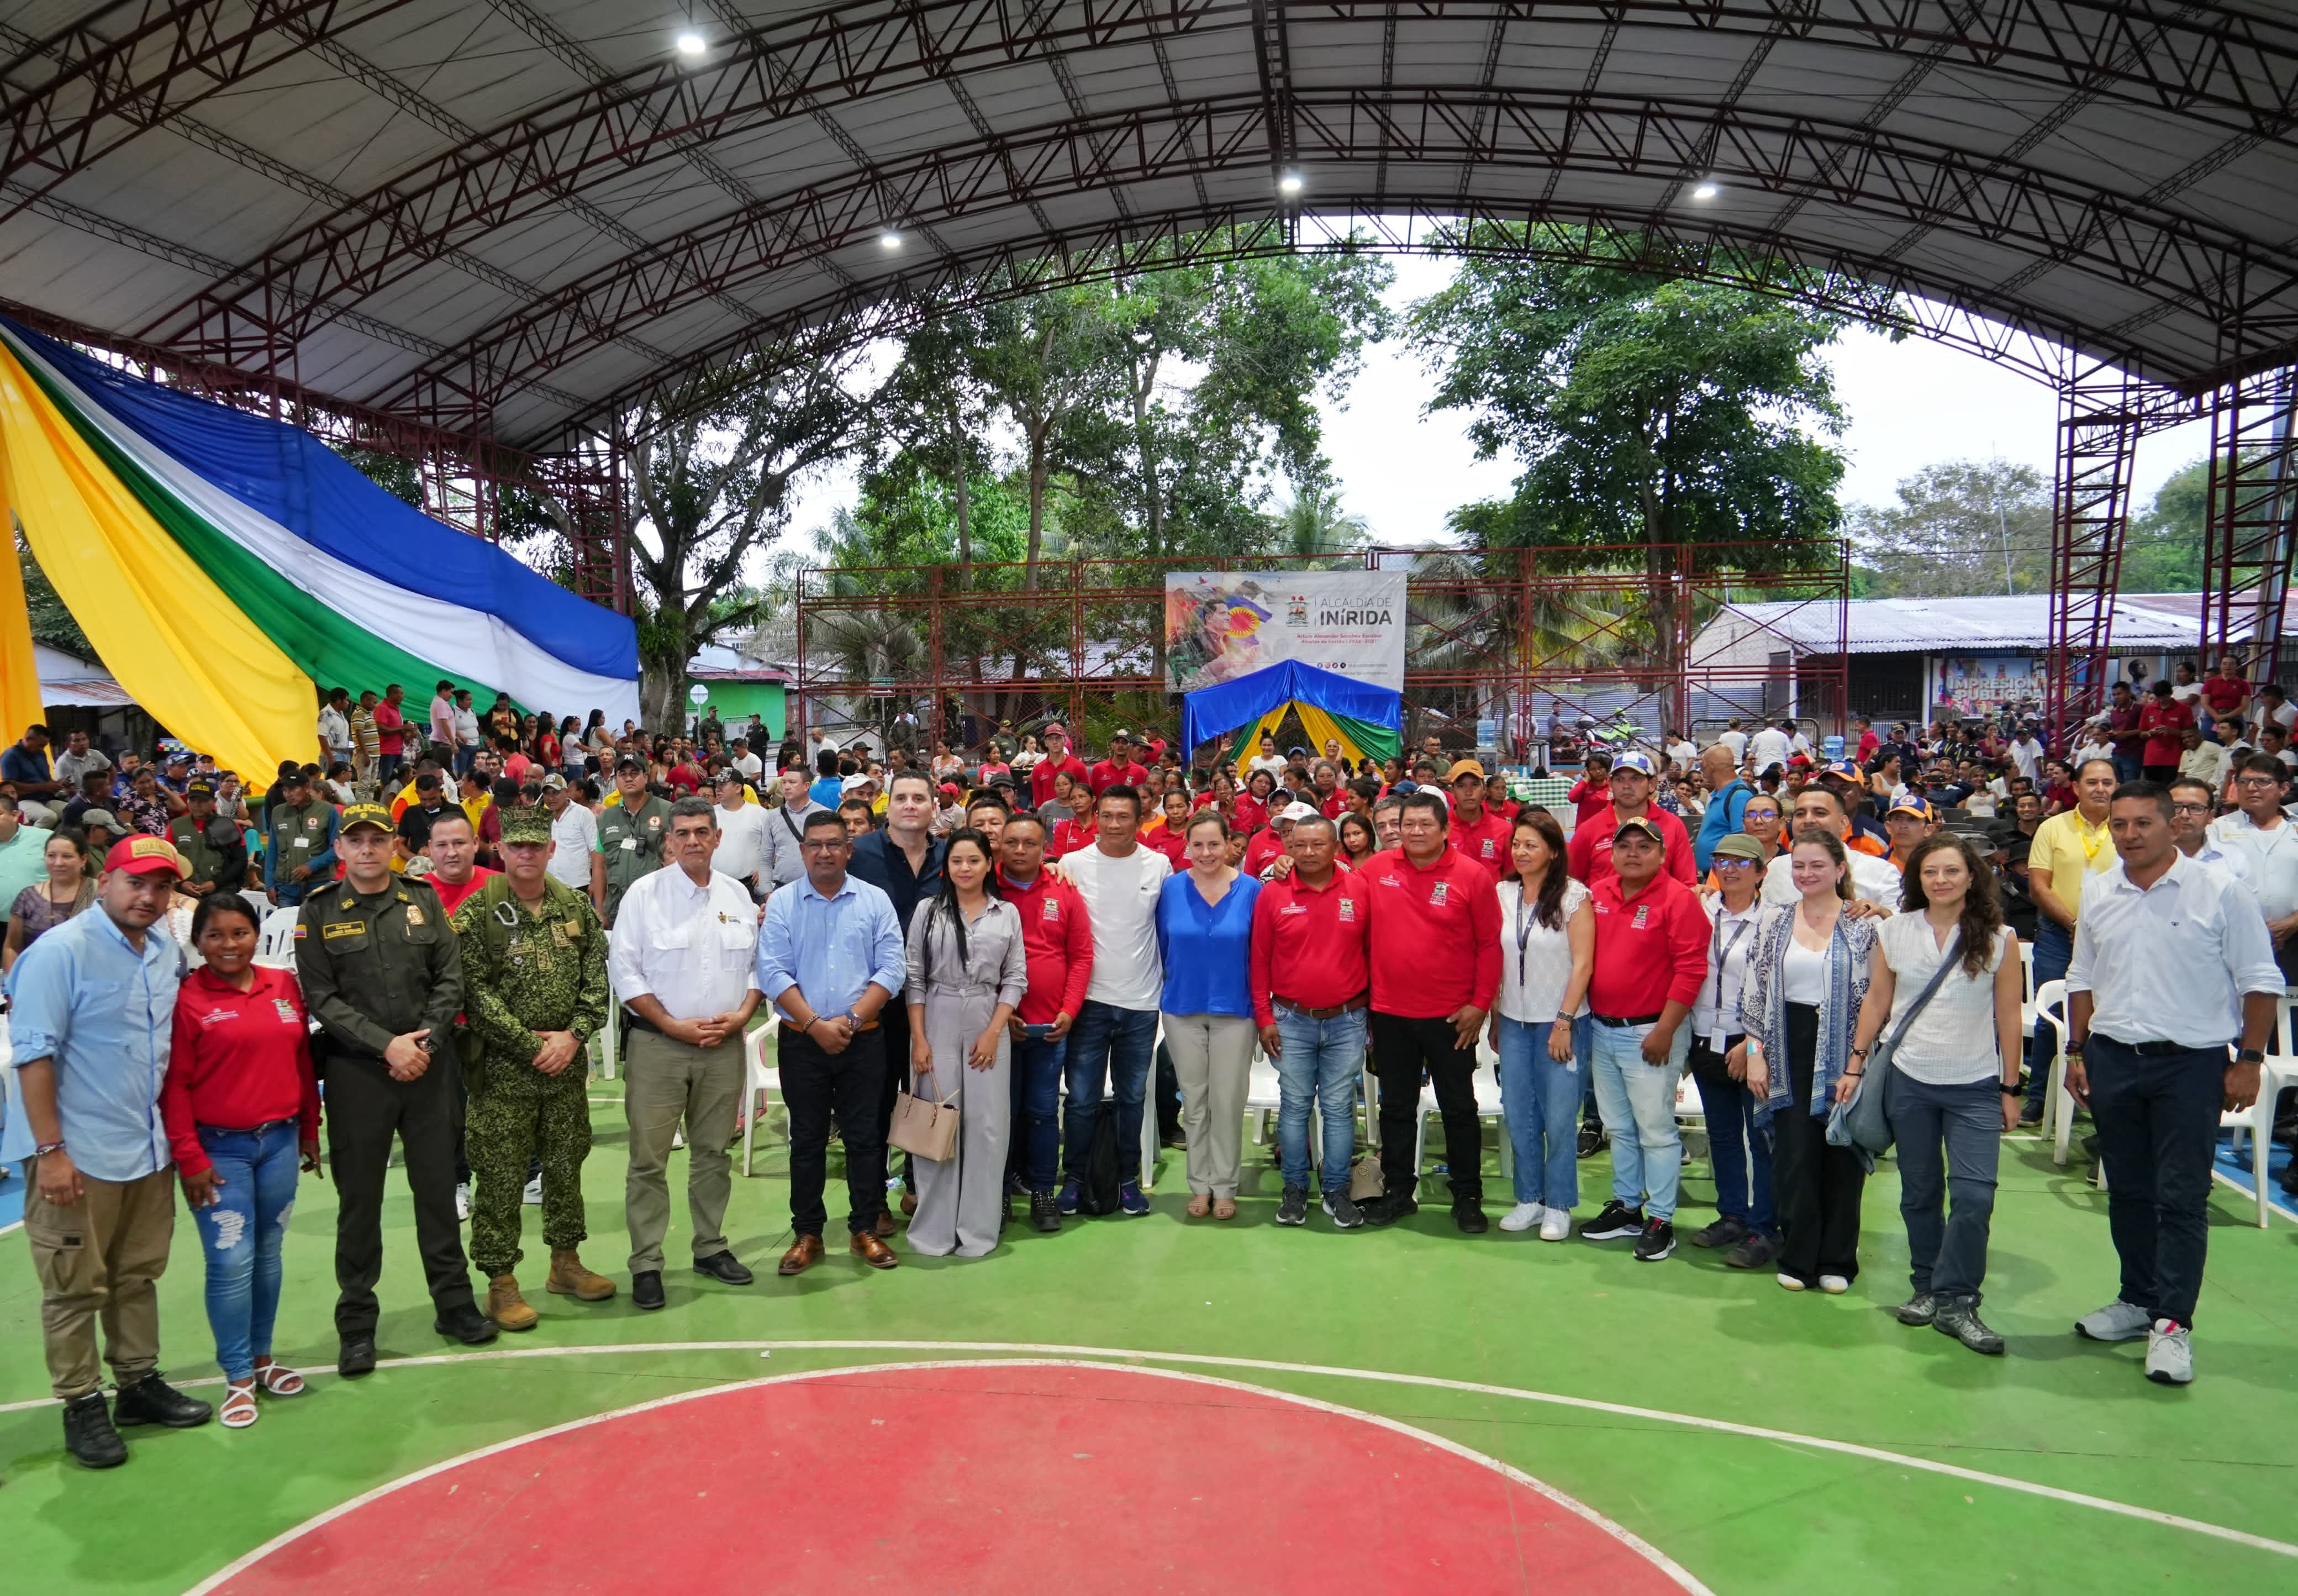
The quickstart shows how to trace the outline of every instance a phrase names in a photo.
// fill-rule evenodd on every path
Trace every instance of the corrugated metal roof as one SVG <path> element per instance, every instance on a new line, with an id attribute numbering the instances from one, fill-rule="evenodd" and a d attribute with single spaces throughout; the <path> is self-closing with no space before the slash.
<path id="1" fill-rule="evenodd" d="M 2000 596 L 1851 600 L 1844 606 L 1843 633 L 1849 653 L 1932 652 L 1959 649 L 2041 649 L 2049 643 L 2051 596 L 2039 593 Z M 2198 647 L 2202 634 L 2196 594 L 2120 595 L 2115 602 L 2111 640 L 2115 649 L 2126 651 L 2170 650 Z M 1833 653 L 1839 638 L 1835 608 L 1802 600 L 1727 605 L 1726 612 L 1735 613 L 1802 649 Z"/>
<path id="2" fill-rule="evenodd" d="M 86 661 L 66 652 L 35 642 L 34 654 L 43 707 L 107 708 L 134 707 L 136 701 L 101 665 Z"/>

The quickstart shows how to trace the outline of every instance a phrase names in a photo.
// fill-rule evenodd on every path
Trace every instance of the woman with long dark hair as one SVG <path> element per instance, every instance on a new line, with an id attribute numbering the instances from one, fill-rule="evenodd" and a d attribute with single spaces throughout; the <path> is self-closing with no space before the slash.
<path id="1" fill-rule="evenodd" d="M 2005 1341 L 1978 1318 L 2002 1135 L 2015 1127 L 2020 1106 L 2022 980 L 2016 934 L 2004 925 L 1992 870 L 1959 835 L 1942 831 L 1922 839 L 1911 852 L 1904 872 L 1900 912 L 1883 922 L 1872 951 L 1871 977 L 1852 1053 L 1864 1061 L 1880 1038 L 1905 1032 L 1890 1054 L 1884 1102 L 1895 1140 L 1901 1185 L 1900 1208 L 1910 1246 L 1912 1298 L 1894 1311 L 1903 1324 L 1933 1326 L 1977 1352 L 2000 1355 Z M 1908 1023 L 1918 997 L 1947 960 L 1954 961 L 1928 1001 Z"/>
<path id="2" fill-rule="evenodd" d="M 242 1428 L 257 1422 L 257 1393 L 288 1398 L 304 1391 L 302 1377 L 270 1355 L 282 1278 L 281 1248 L 301 1170 L 318 1172 L 319 1103 L 303 1001 L 293 972 L 254 964 L 260 920 L 256 907 L 240 894 L 219 891 L 201 900 L 193 914 L 192 940 L 205 962 L 179 985 L 173 1020 L 171 1052 L 159 1105 L 206 1259 L 206 1308 L 228 1389 L 219 1416 L 225 1427 Z"/>
<path id="3" fill-rule="evenodd" d="M 1581 1011 L 1592 969 L 1595 930 L 1589 889 L 1566 872 L 1566 840 L 1558 824 L 1546 810 L 1527 807 L 1516 816 L 1511 835 L 1512 872 L 1499 882 L 1502 972 L 1489 1037 L 1498 1056 L 1504 1124 L 1514 1156 L 1515 1207 L 1499 1221 L 1503 1231 L 1522 1231 L 1538 1224 L 1543 1240 L 1566 1240 L 1577 1200 L 1576 1124 L 1586 1077 L 1575 1055 L 1574 1019 Z"/>
<path id="4" fill-rule="evenodd" d="M 4 941 L 0 941 L 0 971 L 8 970 L 41 935 L 79 914 L 95 901 L 96 887 L 88 872 L 89 840 L 87 832 L 76 827 L 63 826 L 46 835 L 43 856 L 47 878 L 23 889 L 7 910 Z M 35 830 L 29 834 L 36 838 L 44 834 Z"/>
<path id="5" fill-rule="evenodd" d="M 1009 1021 L 1027 988 L 1026 952 L 1019 911 L 991 892 L 992 848 L 984 832 L 968 825 L 952 832 L 944 849 L 940 890 L 918 905 L 908 929 L 904 1000 L 908 1005 L 914 1096 L 930 1102 L 955 1102 L 959 1111 L 959 1144 L 947 1160 L 914 1159 L 917 1205 L 907 1232 L 912 1249 L 925 1255 L 980 1257 L 995 1249 L 1001 1224 L 1011 1115 Z"/>
<path id="6" fill-rule="evenodd" d="M 1755 935 L 1741 994 L 1740 1029 L 1745 1039 L 1727 1057 L 1758 1102 L 1757 1117 L 1772 1129 L 1774 1199 L 1781 1234 L 1777 1278 L 1784 1288 L 1843 1294 L 1856 1276 L 1859 1211 L 1864 1173 L 1855 1149 L 1828 1144 L 1824 1131 L 1830 1110 L 1855 1094 L 1863 1071 L 1852 1040 L 1871 977 L 1877 922 L 1843 913 L 1852 893 L 1847 853 L 1833 832 L 1818 831 L 1796 839 L 1790 857 L 1797 902 L 1767 908 Z"/>
<path id="7" fill-rule="evenodd" d="M 1368 815 L 1345 812 L 1336 823 L 1341 859 L 1351 868 L 1360 868 L 1379 848 L 1377 834 Z"/>

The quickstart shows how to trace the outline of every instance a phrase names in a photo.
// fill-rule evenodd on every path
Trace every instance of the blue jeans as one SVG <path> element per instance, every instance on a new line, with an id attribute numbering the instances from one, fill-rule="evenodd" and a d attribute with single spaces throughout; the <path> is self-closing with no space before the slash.
<path id="1" fill-rule="evenodd" d="M 1642 1208 L 1648 1219 L 1671 1220 L 1677 1203 L 1682 1154 L 1674 1113 L 1675 1092 L 1692 1040 L 1688 1024 L 1678 1027 L 1667 1064 L 1657 1067 L 1644 1062 L 1640 1047 L 1651 1025 L 1616 1027 L 1593 1024 L 1591 1064 L 1600 1110 L 1611 1144 L 1614 1197 L 1628 1208 Z"/>
<path id="2" fill-rule="evenodd" d="M 1274 1010 L 1282 1053 L 1273 1061 L 1279 1079 L 1278 1144 L 1283 1181 L 1286 1187 L 1308 1188 L 1310 1171 L 1308 1133 L 1313 1097 L 1321 1112 L 1321 1188 L 1327 1193 L 1347 1190 L 1354 1149 L 1355 1104 L 1365 1056 L 1367 1011 L 1360 1008 L 1320 1020 L 1278 1005 Z"/>
<path id="3" fill-rule="evenodd" d="M 1693 1074 L 1706 1121 L 1719 1216 L 1736 1220 L 1751 1230 L 1777 1240 L 1779 1233 L 1773 1191 L 1772 1155 L 1769 1132 L 1756 1126 L 1753 1099 L 1744 1084 L 1694 1068 Z"/>
<path id="4" fill-rule="evenodd" d="M 255 1358 L 270 1354 L 282 1278 L 281 1251 L 300 1174 L 296 1123 L 277 1123 L 260 1133 L 198 1126 L 198 1138 L 220 1179 L 215 1204 L 193 1211 L 206 1263 L 205 1303 L 217 1348 L 217 1360 L 229 1380 L 252 1378 Z"/>
<path id="5" fill-rule="evenodd" d="M 1083 1002 L 1068 1039 L 1064 1177 L 1081 1180 L 1096 1111 L 1106 1088 L 1114 1096 L 1116 1108 L 1116 1160 L 1120 1183 L 1138 1181 L 1142 1121 L 1159 1017 L 1157 1010 L 1131 1011 L 1088 999 Z"/>
<path id="6" fill-rule="evenodd" d="M 2071 956 L 2071 931 L 2046 916 L 2039 916 L 2034 945 L 2033 980 L 2038 992 L 2046 981 L 2064 979 Z M 2050 1027 L 2038 1018 L 2028 1046 L 2027 1065 L 2029 1072 L 2025 1103 L 2038 1112 L 2046 1097 L 2054 1061 L 2054 1034 Z"/>
<path id="7" fill-rule="evenodd" d="M 1548 1041 L 1553 1024 L 1573 1025 L 1571 1021 L 1533 1023 L 1501 1017 L 1499 1021 L 1498 1053 L 1504 1124 L 1513 1154 L 1514 1198 L 1518 1204 L 1535 1203 L 1567 1211 L 1577 1204 L 1576 1136 L 1584 1076 L 1577 1051 L 1572 1060 L 1558 1064 L 1549 1056 Z"/>
<path id="8" fill-rule="evenodd" d="M 1061 1080 L 1066 1063 L 1070 1037 L 1054 1039 L 1022 1039 L 1011 1046 L 1012 1137 L 1016 1151 L 1013 1163 L 1033 1192 L 1052 1191 L 1056 1184 L 1061 1136 L 1060 1106 Z"/>

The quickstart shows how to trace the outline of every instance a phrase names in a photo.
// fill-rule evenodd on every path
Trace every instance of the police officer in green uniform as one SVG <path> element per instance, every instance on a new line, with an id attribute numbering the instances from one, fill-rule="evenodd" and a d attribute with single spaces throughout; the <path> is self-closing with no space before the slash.
<path id="1" fill-rule="evenodd" d="M 265 887 L 274 904 L 283 906 L 297 906 L 316 888 L 328 883 L 336 865 L 337 813 L 330 802 L 313 797 L 308 775 L 299 769 L 281 772 L 278 796 L 270 812 L 264 862 Z"/>
<path id="2" fill-rule="evenodd" d="M 295 935 L 297 969 L 309 1012 L 323 1027 L 312 1045 L 324 1079 L 330 1155 L 338 1195 L 336 1327 L 342 1343 L 338 1370 L 346 1377 L 364 1376 L 375 1368 L 384 1187 L 394 1133 L 403 1145 L 417 1235 L 440 1334 L 472 1345 L 494 1339 L 498 1327 L 475 1307 L 454 1200 L 456 1132 L 459 1098 L 453 1027 L 465 996 L 459 948 L 437 894 L 426 882 L 391 872 L 393 824 L 385 807 L 363 802 L 345 807 L 338 845 L 345 880 L 314 889 L 303 901 Z"/>
<path id="3" fill-rule="evenodd" d="M 186 863 L 187 871 L 178 889 L 194 897 L 209 896 L 219 889 L 237 893 L 244 885 L 247 850 L 238 826 L 218 816 L 214 787 L 206 781 L 193 781 L 186 790 L 187 814 L 170 820 L 167 835 Z"/>
<path id="4" fill-rule="evenodd" d="M 671 804 L 647 792 L 647 765 L 634 756 L 624 755 L 617 765 L 615 775 L 621 803 L 602 807 L 599 820 L 599 847 L 605 862 L 606 901 L 601 906 L 602 919 L 611 926 L 624 894 L 634 881 L 661 867 L 663 844 L 668 833 Z"/>
<path id="5" fill-rule="evenodd" d="M 468 1067 L 467 1146 L 475 1181 L 469 1243 L 474 1261 L 491 1282 L 485 1312 L 504 1331 L 531 1329 L 539 1315 L 524 1299 L 513 1271 L 521 1256 L 522 1194 L 538 1150 L 541 1166 L 543 1239 L 552 1253 L 546 1290 L 592 1302 L 613 1297 L 614 1283 L 583 1267 L 576 1249 L 587 1235 L 580 1171 L 591 1143 L 585 1047 L 608 1017 L 608 936 L 587 895 L 551 879 L 545 869 L 554 848 L 550 812 L 540 807 L 511 806 L 501 813 L 504 871 L 466 898 L 450 921 L 463 955 L 466 1026 L 462 1054 Z"/>

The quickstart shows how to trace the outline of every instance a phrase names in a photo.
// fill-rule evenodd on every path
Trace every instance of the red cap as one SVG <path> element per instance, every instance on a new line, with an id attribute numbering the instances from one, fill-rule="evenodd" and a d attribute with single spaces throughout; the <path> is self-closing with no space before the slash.
<path id="1" fill-rule="evenodd" d="M 166 838 L 140 834 L 121 839 L 112 847 L 106 856 L 103 869 L 141 875 L 165 872 L 181 878 L 189 873 L 183 857 Z"/>

